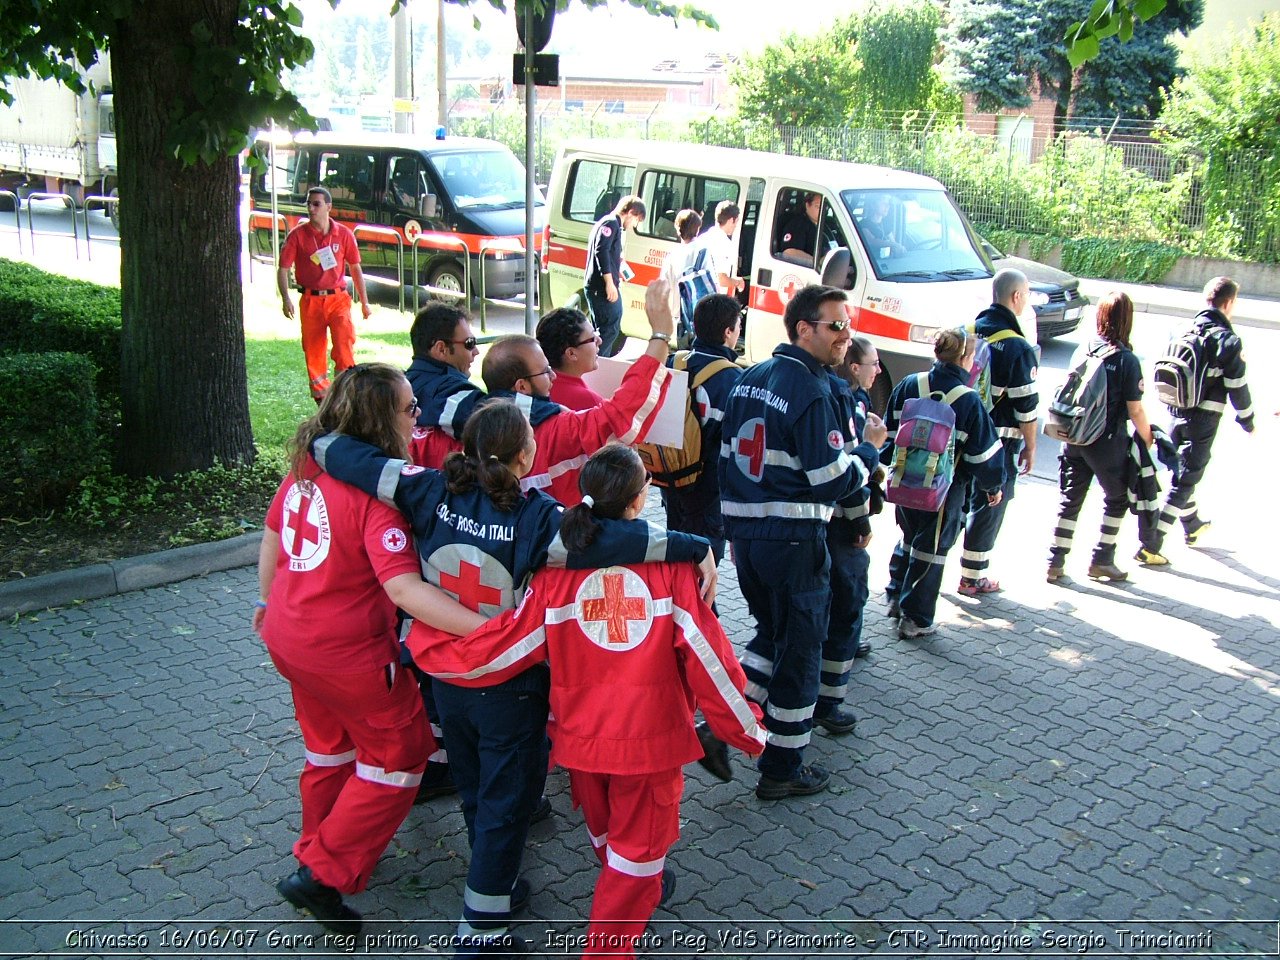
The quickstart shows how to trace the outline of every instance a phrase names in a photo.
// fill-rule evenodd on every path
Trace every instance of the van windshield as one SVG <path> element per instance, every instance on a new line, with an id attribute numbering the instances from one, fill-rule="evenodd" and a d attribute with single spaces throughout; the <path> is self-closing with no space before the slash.
<path id="1" fill-rule="evenodd" d="M 431 154 L 429 159 L 446 191 L 458 209 L 485 210 L 522 208 L 525 204 L 525 169 L 510 151 L 491 150 L 449 154 Z M 545 205 L 541 193 L 535 189 L 535 206 Z"/>
<path id="2" fill-rule="evenodd" d="M 899 282 L 932 282 L 989 278 L 992 274 L 976 248 L 961 216 L 946 193 L 939 190 L 886 189 L 882 190 L 846 190 L 840 194 L 878 279 Z"/>

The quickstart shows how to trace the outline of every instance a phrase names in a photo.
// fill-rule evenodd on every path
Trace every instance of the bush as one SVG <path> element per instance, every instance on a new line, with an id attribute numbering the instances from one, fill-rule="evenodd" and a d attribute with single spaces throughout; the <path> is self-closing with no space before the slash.
<path id="1" fill-rule="evenodd" d="M 60 504 L 95 466 L 97 455 L 97 396 L 94 388 L 95 372 L 93 363 L 83 354 L 63 352 L 16 353 L 0 357 L 0 514 L 31 513 Z"/>
<path id="2" fill-rule="evenodd" d="M 96 369 L 96 384 L 99 397 L 118 396 L 120 389 L 121 307 L 119 290 L 47 273 L 29 265 L 0 259 L 0 353 L 62 351 L 87 355 Z"/>

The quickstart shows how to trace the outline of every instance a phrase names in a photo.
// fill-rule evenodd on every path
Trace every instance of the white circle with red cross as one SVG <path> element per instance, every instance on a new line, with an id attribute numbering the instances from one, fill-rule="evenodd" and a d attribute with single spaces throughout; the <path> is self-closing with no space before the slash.
<path id="1" fill-rule="evenodd" d="M 406 239 L 412 244 L 423 231 L 421 225 L 415 220 L 410 219 L 406 222 L 403 229 Z"/>
<path id="2" fill-rule="evenodd" d="M 496 559 L 473 544 L 461 543 L 450 543 L 435 549 L 427 559 L 426 579 L 448 593 L 465 606 L 488 617 L 499 615 L 514 605 L 513 579 L 511 573 Z M 460 521 L 466 519 L 453 515 Z"/>
<path id="3" fill-rule="evenodd" d="M 748 478 L 757 483 L 762 479 L 766 451 L 765 432 L 765 422 L 763 418 L 754 418 L 743 422 L 733 440 L 733 451 L 736 465 Z"/>
<path id="4" fill-rule="evenodd" d="M 407 534 L 402 529 L 395 527 L 388 527 L 382 534 L 381 541 L 383 548 L 389 552 L 395 553 L 399 553 L 404 551 L 410 542 Z"/>
<path id="5" fill-rule="evenodd" d="M 589 640 L 601 649 L 612 652 L 625 652 L 640 645 L 649 634 L 653 623 L 653 599 L 645 581 L 632 570 L 622 567 L 609 567 L 592 572 L 579 586 L 575 599 L 575 618 L 580 628 Z"/>
<path id="6" fill-rule="evenodd" d="M 302 572 L 313 570 L 325 561 L 329 552 L 332 536 L 326 503 L 320 488 L 310 481 L 299 481 L 290 487 L 284 498 L 280 533 L 282 545 L 289 560 L 289 570 Z"/>
<path id="7" fill-rule="evenodd" d="M 784 307 L 788 304 L 798 290 L 804 285 L 801 279 L 797 275 L 791 274 L 787 274 L 780 279 L 777 288 L 778 295 Z"/>

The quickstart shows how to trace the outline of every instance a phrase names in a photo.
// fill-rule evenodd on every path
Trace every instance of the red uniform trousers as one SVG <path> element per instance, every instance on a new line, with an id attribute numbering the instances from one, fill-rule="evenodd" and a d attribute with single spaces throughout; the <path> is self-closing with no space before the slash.
<path id="1" fill-rule="evenodd" d="M 387 668 L 350 674 L 314 673 L 272 656 L 278 671 L 289 680 L 306 751 L 306 761 L 300 779 L 303 830 L 293 849 L 296 857 L 321 882 L 349 895 L 363 891 L 375 865 L 412 806 L 429 754 L 435 747 L 412 672 L 396 667 L 389 689 Z"/>
<path id="2" fill-rule="evenodd" d="M 330 295 L 314 296 L 304 292 L 300 300 L 301 338 L 312 397 L 318 400 L 324 396 L 330 384 L 328 374 L 327 341 L 332 339 L 332 356 L 336 374 L 355 365 L 353 353 L 356 337 L 351 315 L 352 301 L 344 289 Z"/>
<path id="3" fill-rule="evenodd" d="M 589 945 L 582 956 L 635 956 L 634 941 L 642 935 L 661 898 L 661 879 L 666 853 L 679 837 L 679 806 L 683 788 L 683 770 L 679 766 L 668 770 L 632 775 L 594 773 L 569 769 L 574 806 L 581 806 L 593 847 L 603 866 L 594 893 L 588 928 Z"/>

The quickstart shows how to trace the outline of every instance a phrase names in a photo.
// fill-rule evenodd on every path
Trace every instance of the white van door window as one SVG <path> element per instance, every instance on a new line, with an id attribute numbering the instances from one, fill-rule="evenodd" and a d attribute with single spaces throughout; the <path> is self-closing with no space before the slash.
<path id="1" fill-rule="evenodd" d="M 657 170 L 649 170 L 642 175 L 639 195 L 646 205 L 649 215 L 636 229 L 637 234 L 673 242 L 678 240 L 674 217 L 683 209 L 696 210 L 702 217 L 702 233 L 715 225 L 715 210 L 722 201 L 739 202 L 740 188 L 736 181 L 710 178 L 698 175 Z"/>
<path id="2" fill-rule="evenodd" d="M 927 282 L 971 280 L 990 276 L 960 214 L 946 193 L 939 190 L 848 190 L 841 193 L 841 202 L 846 205 L 877 278 L 902 282 Z"/>
<path id="3" fill-rule="evenodd" d="M 568 219 L 587 224 L 593 224 L 613 210 L 621 198 L 632 193 L 635 177 L 635 167 L 602 161 L 585 159 L 574 162 L 570 171 L 561 214 Z"/>

